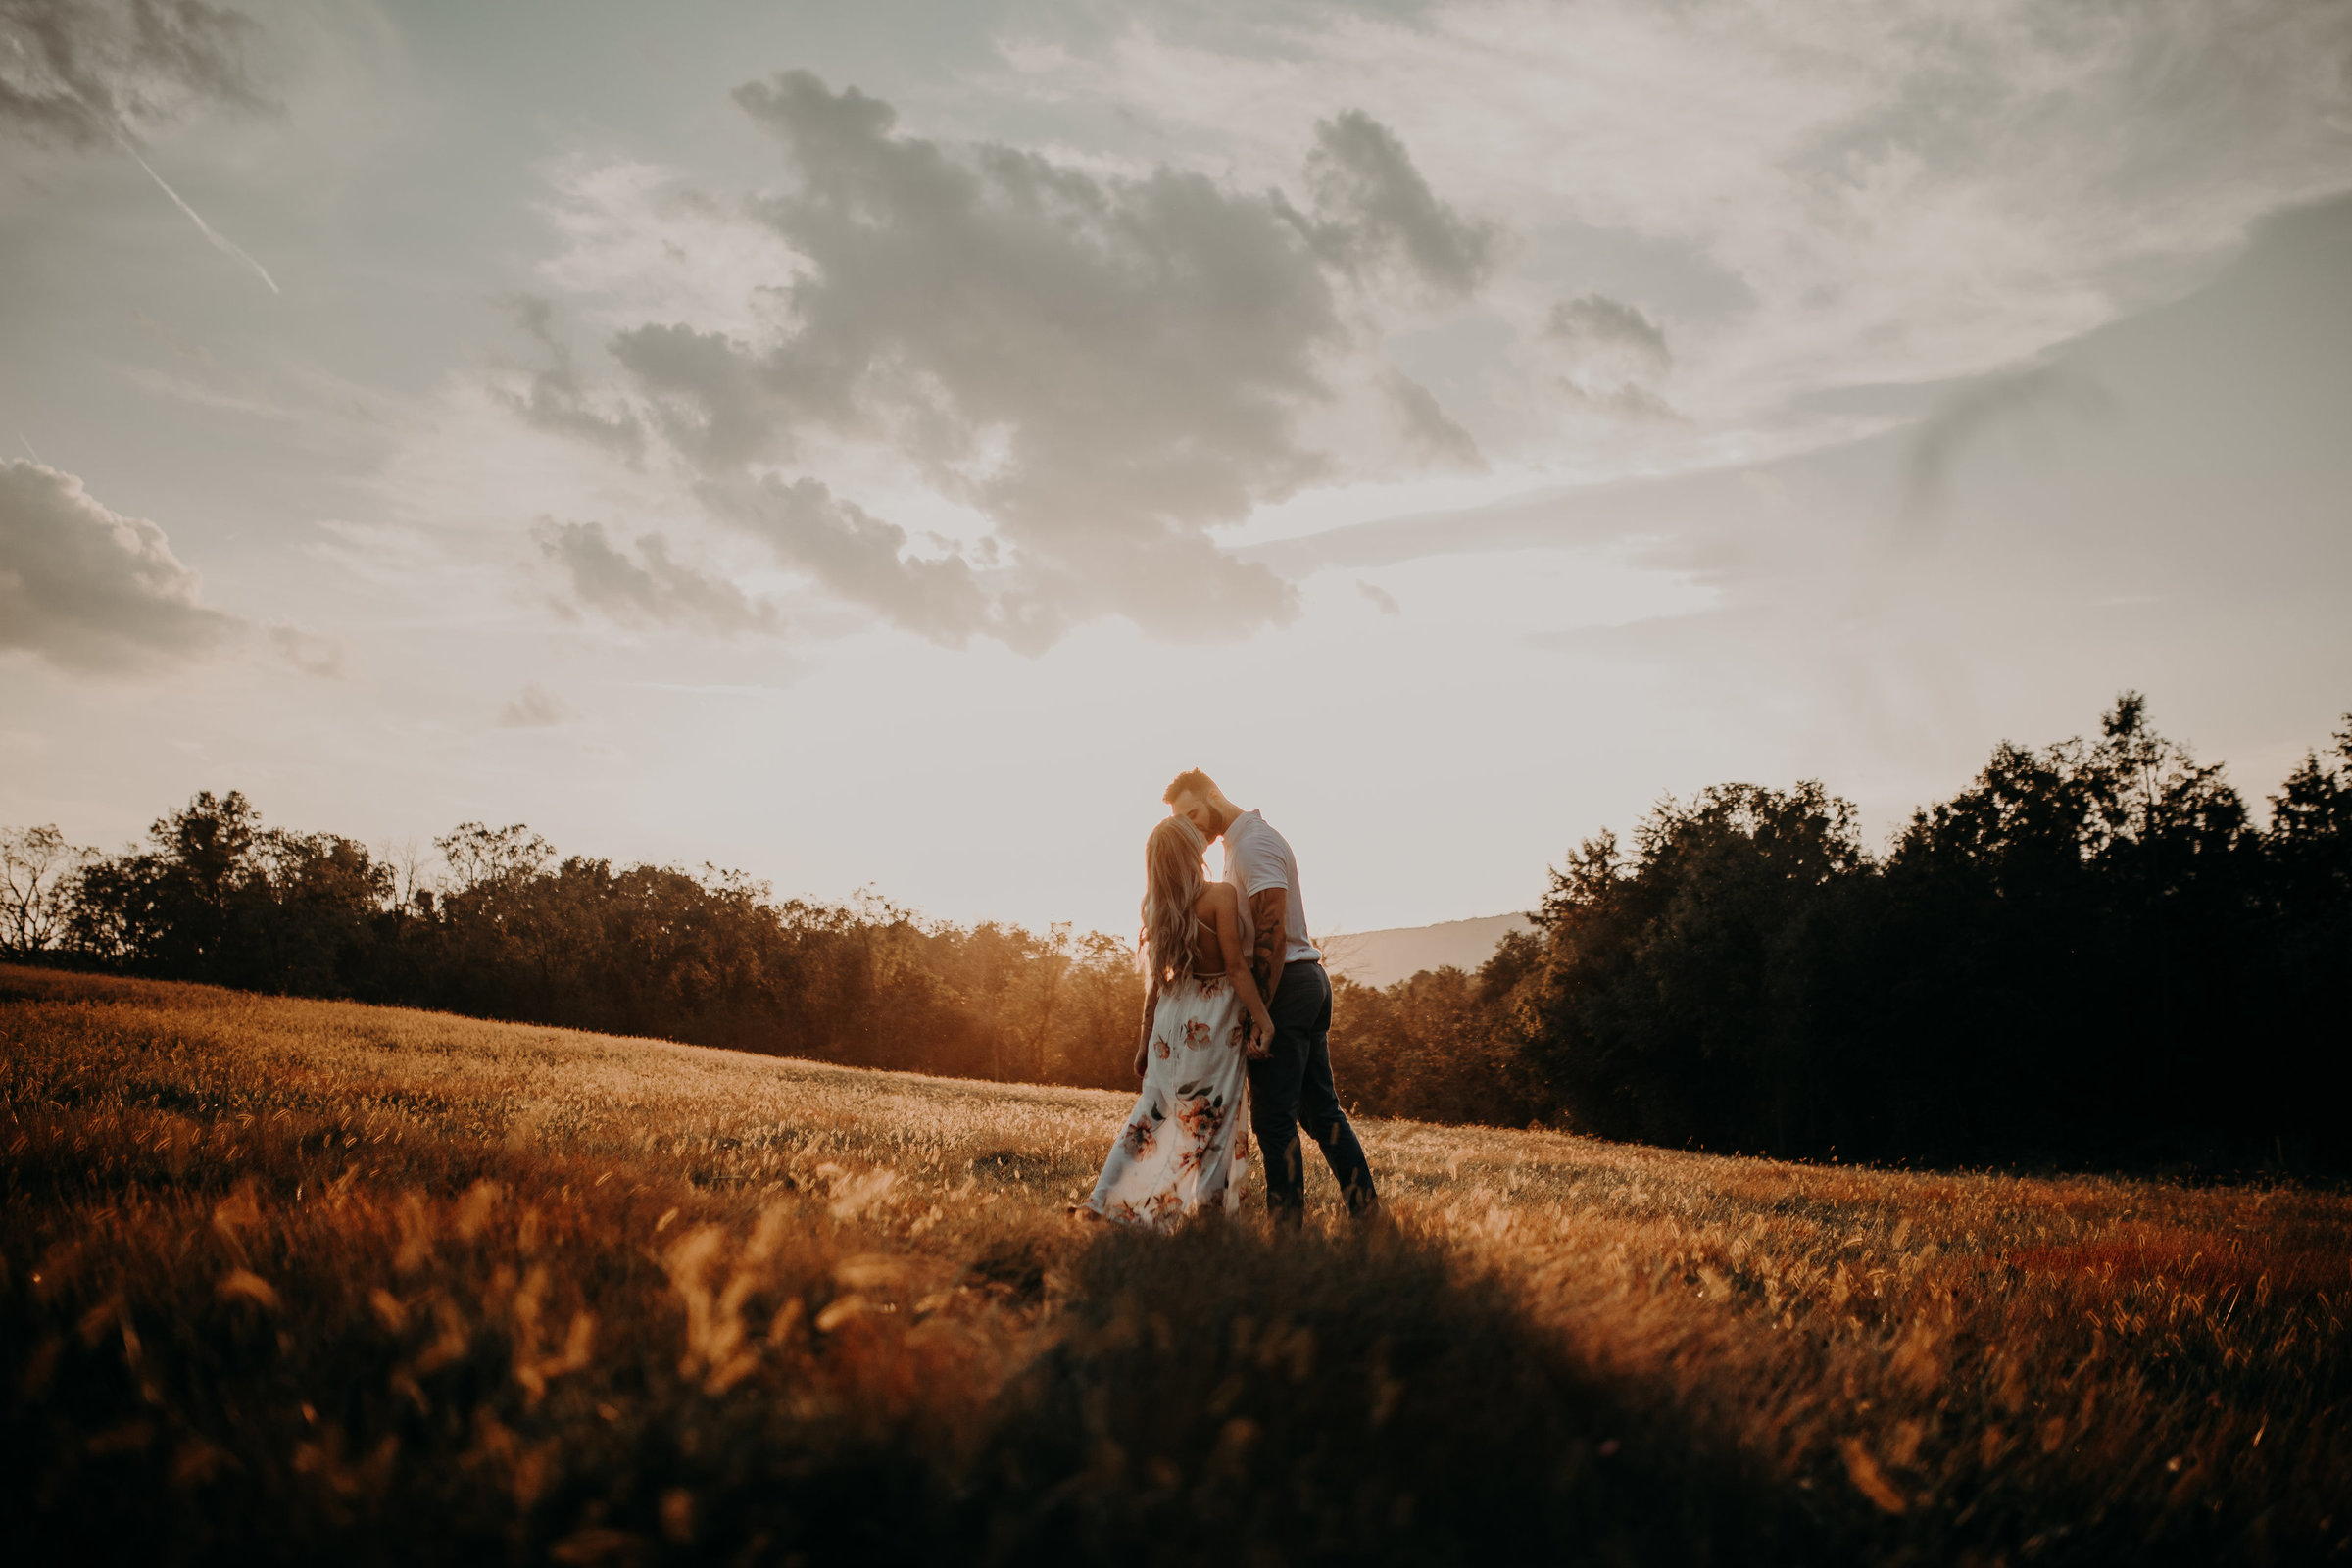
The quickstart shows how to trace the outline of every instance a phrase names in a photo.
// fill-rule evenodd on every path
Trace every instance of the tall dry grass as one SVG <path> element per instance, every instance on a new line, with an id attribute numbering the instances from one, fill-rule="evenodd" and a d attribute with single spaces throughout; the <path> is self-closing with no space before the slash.
<path id="1" fill-rule="evenodd" d="M 0 1369 L 11 1518 L 35 1551 L 180 1560 L 499 1558 L 532 1562 L 1074 1560 L 2306 1562 L 2352 1554 L 2344 1304 L 2352 1280 L 2352 1203 L 2334 1193 L 1876 1172 L 1678 1154 L 1550 1135 L 1374 1122 L 1361 1129 L 1391 1200 L 1377 1234 L 1348 1232 L 1320 1173 L 1308 1235 L 1282 1246 L 1250 1220 L 1156 1241 L 1068 1221 L 1125 1106 L 1118 1096 L 876 1073 L 421 1013 L 1 968 Z"/>

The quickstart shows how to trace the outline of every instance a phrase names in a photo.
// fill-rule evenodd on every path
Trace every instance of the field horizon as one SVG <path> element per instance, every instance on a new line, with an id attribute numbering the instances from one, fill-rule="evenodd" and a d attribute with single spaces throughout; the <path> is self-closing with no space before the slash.
<path id="1" fill-rule="evenodd" d="M 2293 1562 L 2352 1553 L 2344 1300 L 2352 1281 L 2352 1197 L 2310 1186 L 1823 1166 L 1610 1144 L 1566 1133 L 1362 1120 L 1388 1217 L 1363 1233 L 1345 1224 L 1327 1171 L 1310 1170 L 1307 1233 L 1287 1244 L 1257 1214 L 1159 1239 L 1071 1220 L 1129 1101 L 1119 1092 L 947 1079 L 447 1014 L 0 966 L 8 1201 L 0 1241 L 12 1501 L 40 1547 L 99 1538 L 159 1559 L 494 1556 L 515 1561 L 1197 1560 L 1206 1527 L 1244 1560 Z"/>

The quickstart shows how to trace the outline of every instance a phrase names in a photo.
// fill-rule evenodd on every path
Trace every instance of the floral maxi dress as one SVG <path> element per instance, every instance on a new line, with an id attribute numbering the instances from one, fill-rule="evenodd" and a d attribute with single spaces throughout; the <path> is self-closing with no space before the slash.
<path id="1" fill-rule="evenodd" d="M 1108 1156 L 1086 1206 L 1113 1221 L 1164 1230 L 1204 1206 L 1239 1209 L 1247 1171 L 1250 1144 L 1246 1056 L 1248 1015 L 1237 991 L 1225 976 L 1189 977 L 1162 988 L 1154 1010 L 1145 1079 L 1139 1098 Z"/>

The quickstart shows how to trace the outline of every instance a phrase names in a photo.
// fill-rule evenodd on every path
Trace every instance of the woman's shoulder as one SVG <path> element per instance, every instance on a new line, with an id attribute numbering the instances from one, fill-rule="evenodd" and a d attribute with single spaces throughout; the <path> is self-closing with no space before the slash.
<path id="1" fill-rule="evenodd" d="M 1211 881 L 1205 884 L 1201 897 L 1196 906 L 1197 909 L 1230 912 L 1238 908 L 1238 892 L 1231 884 L 1221 881 Z"/>

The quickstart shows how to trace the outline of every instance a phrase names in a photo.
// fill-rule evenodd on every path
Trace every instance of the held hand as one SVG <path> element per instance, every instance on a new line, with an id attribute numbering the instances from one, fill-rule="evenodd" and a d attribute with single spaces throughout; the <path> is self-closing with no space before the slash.
<path id="1" fill-rule="evenodd" d="M 1252 1060 L 1265 1060 L 1271 1056 L 1271 1042 L 1275 1028 L 1269 1015 L 1262 1014 L 1252 1020 L 1245 1049 L 1246 1058 Z"/>

